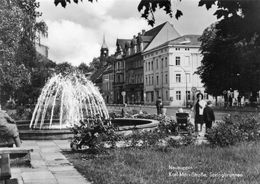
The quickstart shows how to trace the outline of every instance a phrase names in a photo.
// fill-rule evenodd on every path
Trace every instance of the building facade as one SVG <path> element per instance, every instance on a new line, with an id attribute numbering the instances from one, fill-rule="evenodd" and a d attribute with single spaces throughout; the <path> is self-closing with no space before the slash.
<path id="1" fill-rule="evenodd" d="M 126 51 L 125 47 L 126 45 L 131 43 L 131 40 L 129 39 L 117 39 L 116 44 L 116 48 L 114 66 L 113 64 L 114 72 L 114 80 L 113 84 L 114 102 L 116 104 L 120 104 L 124 103 L 123 101 L 123 97 L 122 92 L 124 91 L 125 75 L 125 60 L 124 58 Z"/>
<path id="2" fill-rule="evenodd" d="M 198 41 L 199 35 L 186 35 L 180 37 L 164 43 L 159 46 L 149 50 L 146 50 L 143 55 L 144 59 L 144 84 L 145 100 L 145 104 L 155 104 L 158 97 L 161 97 L 164 105 L 175 106 L 184 106 L 193 104 L 195 97 L 196 93 L 200 91 L 200 92 L 205 94 L 205 98 L 210 98 L 204 92 L 204 88 L 199 77 L 196 73 L 198 67 L 201 66 L 202 55 L 200 53 L 199 48 L 201 43 Z"/>
<path id="3" fill-rule="evenodd" d="M 146 31 L 144 30 L 136 35 L 134 35 L 132 39 L 117 39 L 117 53 L 121 53 L 118 55 L 121 57 L 116 57 L 115 71 L 114 80 L 115 78 L 114 89 L 115 99 L 118 99 L 114 102 L 119 103 L 123 102 L 122 98 L 122 94 L 125 94 L 125 102 L 131 104 L 144 104 L 144 65 L 143 52 L 147 49 L 151 49 L 158 46 L 163 43 L 169 40 L 176 38 L 180 36 L 179 34 L 169 22 L 166 22 L 150 30 Z"/>

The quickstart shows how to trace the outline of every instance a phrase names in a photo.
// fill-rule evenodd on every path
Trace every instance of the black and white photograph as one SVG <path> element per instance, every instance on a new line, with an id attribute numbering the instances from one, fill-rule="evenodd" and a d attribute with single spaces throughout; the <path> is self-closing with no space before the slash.
<path id="1" fill-rule="evenodd" d="M 260 184 L 260 0 L 0 0 L 0 184 L 234 184 Z"/>

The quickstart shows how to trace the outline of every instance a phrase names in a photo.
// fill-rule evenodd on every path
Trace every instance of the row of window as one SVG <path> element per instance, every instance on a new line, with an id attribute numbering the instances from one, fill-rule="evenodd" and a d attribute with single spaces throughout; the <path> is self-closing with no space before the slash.
<path id="1" fill-rule="evenodd" d="M 154 102 L 154 93 L 153 91 L 151 92 L 146 92 L 146 101 L 149 102 Z M 175 98 L 177 100 L 182 100 L 182 96 L 181 91 L 176 91 L 175 94 L 176 95 Z M 169 100 L 169 93 L 167 89 L 165 92 L 165 96 L 163 96 L 163 100 Z M 191 100 L 191 91 L 186 91 L 187 95 L 187 100 Z M 156 96 L 159 97 L 159 91 L 156 91 Z M 185 97 L 186 99 L 186 96 Z"/>
<path id="2" fill-rule="evenodd" d="M 155 69 L 153 68 L 158 69 L 159 69 L 159 62 L 157 58 L 155 62 L 153 61 L 155 60 L 145 62 L 145 71 L 152 71 Z M 160 67 L 164 68 L 165 66 L 165 69 L 168 65 L 168 59 L 166 56 L 165 58 L 161 58 L 161 64 L 162 66 Z M 155 67 L 154 65 L 155 64 Z"/>
<path id="3" fill-rule="evenodd" d="M 136 74 L 134 75 L 128 75 L 126 78 L 126 83 L 130 84 L 134 84 L 143 83 L 143 75 L 141 74 Z"/>
<path id="4" fill-rule="evenodd" d="M 145 55 L 144 58 L 152 57 L 164 52 L 167 52 L 167 49 L 163 49 L 158 51 L 157 51 L 153 53 Z"/>
<path id="5" fill-rule="evenodd" d="M 163 49 L 158 51 L 157 51 L 153 53 L 145 55 L 144 58 L 152 57 L 164 52 L 167 52 L 167 49 Z M 176 51 L 179 51 L 183 48 L 178 47 L 175 48 Z M 184 47 L 185 51 L 189 51 L 191 49 L 189 48 L 185 48 Z"/>
<path id="6" fill-rule="evenodd" d="M 155 66 L 154 65 L 154 60 L 145 62 L 145 71 L 153 71 L 154 67 L 156 68 L 154 69 L 159 69 L 159 63 L 158 59 L 156 59 L 155 64 Z M 161 58 L 161 62 L 162 68 L 166 68 L 168 65 L 168 61 L 166 56 L 165 58 Z M 186 66 L 190 66 L 191 65 L 190 61 L 190 57 L 189 56 L 185 56 L 185 59 L 183 64 L 182 65 Z M 175 64 L 176 66 L 180 66 L 181 65 L 181 58 L 180 56 L 176 56 L 175 59 Z"/>
<path id="7" fill-rule="evenodd" d="M 148 85 L 153 85 L 154 83 L 154 79 L 153 75 L 146 75 L 145 78 L 145 84 Z M 181 74 L 177 74 L 175 75 L 176 83 L 181 83 L 182 81 Z M 186 75 L 185 83 L 187 80 L 187 83 L 190 83 L 191 81 L 190 75 L 188 72 Z M 166 84 L 168 84 L 168 74 L 166 74 L 165 73 L 163 82 Z M 156 78 L 156 85 L 159 85 L 159 76 L 157 73 Z"/>
<path id="8" fill-rule="evenodd" d="M 154 83 L 154 76 L 152 75 L 146 75 L 145 78 L 145 84 L 148 85 L 153 85 Z M 166 84 L 168 84 L 168 74 L 164 74 L 164 81 L 162 81 Z M 159 76 L 157 73 L 156 78 L 156 85 L 159 85 Z"/>

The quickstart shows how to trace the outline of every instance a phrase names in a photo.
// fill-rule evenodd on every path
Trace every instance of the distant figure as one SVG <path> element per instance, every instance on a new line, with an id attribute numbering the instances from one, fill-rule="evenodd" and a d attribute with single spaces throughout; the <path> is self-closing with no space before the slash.
<path id="1" fill-rule="evenodd" d="M 239 94 L 237 98 L 238 102 L 238 106 L 241 106 L 241 98 L 242 98 Z"/>
<path id="2" fill-rule="evenodd" d="M 126 116 L 127 112 L 126 107 L 127 109 L 127 104 L 125 103 L 121 111 L 121 116 L 124 117 Z"/>
<path id="3" fill-rule="evenodd" d="M 143 114 L 142 107 L 143 106 L 139 105 L 140 108 L 139 113 L 140 115 Z"/>
<path id="4" fill-rule="evenodd" d="M 206 103 L 203 99 L 203 94 L 201 93 L 199 93 L 195 96 L 197 97 L 197 101 L 194 107 L 195 121 L 195 130 L 197 133 L 202 131 L 202 127 L 204 123 L 203 115 L 204 109 L 206 105 Z"/>
<path id="5" fill-rule="evenodd" d="M 16 147 L 20 147 L 21 145 L 21 143 L 18 130 L 14 120 L 4 111 L 3 111 L 0 106 L 0 136 L 5 137 L 9 137 L 13 138 L 13 139 L 15 143 Z"/>
<path id="6" fill-rule="evenodd" d="M 232 95 L 229 95 L 228 102 L 229 100 L 229 106 L 232 107 L 232 104 L 233 100 Z"/>
<path id="7" fill-rule="evenodd" d="M 212 128 L 212 122 L 216 121 L 215 120 L 215 117 L 214 112 L 212 108 L 212 102 L 210 101 L 208 101 L 206 107 L 205 106 L 203 115 L 204 121 L 206 125 L 206 133 L 208 133 L 208 130 Z"/>
<path id="8" fill-rule="evenodd" d="M 163 106 L 161 97 L 158 97 L 157 101 L 156 102 L 157 115 L 159 115 L 163 112 L 161 111 L 163 107 Z"/>

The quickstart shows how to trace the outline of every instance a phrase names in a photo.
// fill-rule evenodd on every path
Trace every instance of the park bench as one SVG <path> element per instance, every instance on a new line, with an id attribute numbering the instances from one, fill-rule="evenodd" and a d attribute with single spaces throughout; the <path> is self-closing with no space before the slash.
<path id="1" fill-rule="evenodd" d="M 4 147 L 0 148 L 0 184 L 13 184 L 18 183 L 17 180 L 18 179 L 11 179 L 11 175 L 10 160 L 10 155 L 13 154 L 25 154 L 29 156 L 29 161 L 30 159 L 30 152 L 34 150 L 33 149 L 18 147 L 11 148 L 7 147 Z"/>

